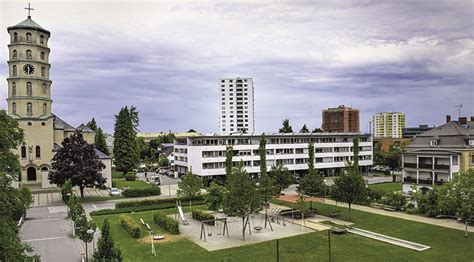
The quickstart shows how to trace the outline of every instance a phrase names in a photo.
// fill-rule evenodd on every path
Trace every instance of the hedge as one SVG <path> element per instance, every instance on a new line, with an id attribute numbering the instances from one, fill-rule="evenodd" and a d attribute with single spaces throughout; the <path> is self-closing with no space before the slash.
<path id="1" fill-rule="evenodd" d="M 90 214 L 94 216 L 95 215 L 107 215 L 112 214 L 129 213 L 136 212 L 153 210 L 166 209 L 173 208 L 175 207 L 175 203 L 162 203 L 164 204 L 151 205 L 143 206 L 131 207 L 112 209 L 105 209 L 94 211 L 93 210 Z"/>
<path id="2" fill-rule="evenodd" d="M 140 236 L 140 229 L 139 225 L 134 222 L 132 218 L 126 215 L 120 215 L 120 222 L 122 227 L 128 232 L 131 237 L 135 238 L 139 238 Z"/>
<path id="3" fill-rule="evenodd" d="M 122 194 L 126 197 L 136 197 L 153 196 L 160 195 L 161 193 L 160 187 L 154 186 L 153 187 L 141 189 L 130 189 L 124 190 Z"/>
<path id="4" fill-rule="evenodd" d="M 165 215 L 161 213 L 154 213 L 154 221 L 157 225 L 166 230 L 171 234 L 177 235 L 180 233 L 179 226 L 179 222 L 176 220 Z"/>
<path id="5" fill-rule="evenodd" d="M 128 181 L 135 181 L 136 179 L 136 175 L 132 173 L 127 173 L 125 176 L 125 180 Z"/>
<path id="6" fill-rule="evenodd" d="M 148 206 L 159 205 L 167 203 L 171 205 L 168 207 L 174 207 L 176 203 L 176 201 L 182 201 L 183 204 L 187 204 L 187 202 L 191 201 L 196 205 L 200 205 L 205 204 L 205 200 L 203 195 L 192 198 L 177 198 L 153 199 L 149 199 L 133 201 L 122 201 L 115 204 L 115 208 L 117 209 L 121 208 L 138 207 Z"/>
<path id="7" fill-rule="evenodd" d="M 213 215 L 199 210 L 192 210 L 191 214 L 193 219 L 200 221 L 209 220 L 214 220 L 215 218 Z M 209 221 L 205 224 L 214 225 L 214 221 Z"/>

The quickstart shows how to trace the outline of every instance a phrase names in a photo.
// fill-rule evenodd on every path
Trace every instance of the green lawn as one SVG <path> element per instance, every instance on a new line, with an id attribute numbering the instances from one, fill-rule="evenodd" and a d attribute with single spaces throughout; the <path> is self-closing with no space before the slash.
<path id="1" fill-rule="evenodd" d="M 474 243 L 474 234 L 465 239 L 463 231 L 449 229 L 426 224 L 420 223 L 353 210 L 352 211 L 354 226 L 368 230 L 428 245 L 433 248 L 423 252 L 419 252 L 350 234 L 331 236 L 332 252 L 333 261 L 472 261 L 474 257 L 472 250 Z M 159 244 L 155 245 L 157 258 L 152 257 L 150 250 L 150 245 L 131 238 L 121 227 L 117 215 L 94 216 L 93 218 L 100 226 L 106 216 L 111 224 L 112 236 L 121 249 L 126 261 L 266 261 L 276 261 L 275 249 L 275 241 L 271 241 L 250 245 L 210 252 L 201 248 L 189 240 L 183 238 L 174 242 Z M 280 239 L 280 261 L 327 261 L 328 252 L 327 245 L 327 232 L 322 231 L 288 238 Z M 164 231 L 152 222 L 152 214 L 156 212 L 175 213 L 174 209 L 140 212 L 128 214 L 139 223 L 139 218 L 143 218 L 152 228 L 155 233 Z M 319 213 L 328 215 L 336 207 L 320 203 L 313 203 Z M 346 208 L 337 207 L 341 212 L 341 219 L 348 220 L 348 212 Z M 280 201 L 274 201 L 280 204 L 291 205 Z M 146 232 L 142 227 L 142 237 Z"/>
<path id="2" fill-rule="evenodd" d="M 386 192 L 401 191 L 402 189 L 402 184 L 397 182 L 394 183 L 392 182 L 388 183 L 384 183 L 376 184 L 369 185 L 369 188 L 374 189 L 382 190 Z"/>
<path id="3" fill-rule="evenodd" d="M 123 173 L 115 170 L 114 170 L 112 172 L 112 178 L 123 178 L 122 174 Z"/>
<path id="4" fill-rule="evenodd" d="M 117 178 L 111 180 L 116 183 L 115 187 L 121 189 L 124 187 L 128 186 L 131 189 L 142 189 L 151 187 L 151 185 L 141 180 L 131 181 L 127 181 L 124 179 L 115 179 Z"/>

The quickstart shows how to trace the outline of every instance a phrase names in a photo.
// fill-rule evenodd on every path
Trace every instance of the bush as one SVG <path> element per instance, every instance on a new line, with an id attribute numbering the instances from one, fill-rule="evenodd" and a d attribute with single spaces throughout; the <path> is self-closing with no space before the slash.
<path id="1" fill-rule="evenodd" d="M 367 188 L 368 197 L 373 201 L 377 201 L 381 199 L 384 196 L 385 192 L 384 190 L 380 189 L 375 189 Z"/>
<path id="2" fill-rule="evenodd" d="M 126 215 L 120 215 L 120 221 L 121 225 L 128 233 L 131 237 L 135 238 L 139 238 L 140 236 L 140 228 L 138 224 L 134 222 L 132 218 Z"/>
<path id="3" fill-rule="evenodd" d="M 116 188 L 117 186 L 116 185 L 116 181 L 112 181 L 112 188 Z"/>
<path id="4" fill-rule="evenodd" d="M 178 221 L 167 216 L 161 213 L 155 213 L 153 217 L 154 217 L 154 221 L 157 225 L 166 230 L 171 234 L 178 235 L 180 232 L 179 227 L 179 223 Z"/>
<path id="5" fill-rule="evenodd" d="M 181 202 L 193 201 L 195 205 L 200 205 L 205 203 L 204 198 L 204 196 L 196 196 L 198 197 L 190 198 L 178 198 L 154 199 L 149 199 L 133 201 L 122 201 L 115 204 L 115 208 L 117 209 L 121 208 L 138 207 L 147 206 L 164 205 L 165 203 L 170 204 L 169 207 L 173 207 L 176 205 L 176 201 L 183 201 Z M 125 192 L 128 191 L 127 189 Z"/>
<path id="6" fill-rule="evenodd" d="M 199 221 L 212 220 L 216 219 L 215 218 L 213 215 L 199 210 L 193 210 L 191 214 L 192 214 L 192 218 Z M 213 225 L 214 225 L 214 221 L 208 221 L 210 222 L 206 222 L 206 224 Z"/>
<path id="7" fill-rule="evenodd" d="M 73 194 L 72 189 L 72 183 L 68 178 L 62 186 L 61 189 L 61 193 L 62 199 L 65 204 L 67 204 L 71 195 Z M 69 196 L 67 195 L 70 194 Z"/>
<path id="8" fill-rule="evenodd" d="M 132 173 L 127 173 L 125 176 L 125 180 L 128 181 L 135 181 L 136 179 L 136 175 Z"/>
<path id="9" fill-rule="evenodd" d="M 407 202 L 406 198 L 401 193 L 397 192 L 390 192 L 392 193 L 387 193 L 382 200 L 384 204 L 395 207 L 396 210 L 402 210 L 405 206 Z"/>
<path id="10" fill-rule="evenodd" d="M 160 188 L 156 186 L 153 186 L 149 188 L 139 189 L 128 189 L 123 191 L 123 196 L 128 197 L 135 197 L 154 196 L 162 194 Z"/>

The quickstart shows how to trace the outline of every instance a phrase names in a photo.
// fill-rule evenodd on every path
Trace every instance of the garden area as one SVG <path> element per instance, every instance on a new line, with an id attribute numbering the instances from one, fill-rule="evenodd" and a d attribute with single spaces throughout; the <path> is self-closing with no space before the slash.
<path id="1" fill-rule="evenodd" d="M 369 185 L 369 188 L 373 190 L 380 190 L 386 192 L 402 191 L 402 184 L 397 182 L 391 182 L 389 183 L 385 183 L 373 184 Z"/>

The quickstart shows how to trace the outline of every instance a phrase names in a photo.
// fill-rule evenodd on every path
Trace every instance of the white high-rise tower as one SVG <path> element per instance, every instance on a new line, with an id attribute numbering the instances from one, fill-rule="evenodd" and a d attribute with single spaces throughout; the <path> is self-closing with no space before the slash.
<path id="1" fill-rule="evenodd" d="M 224 78 L 219 80 L 219 92 L 220 96 L 219 111 L 220 112 L 219 119 L 219 129 L 222 134 L 237 133 L 254 133 L 255 129 L 254 110 L 254 93 L 253 78 Z"/>

